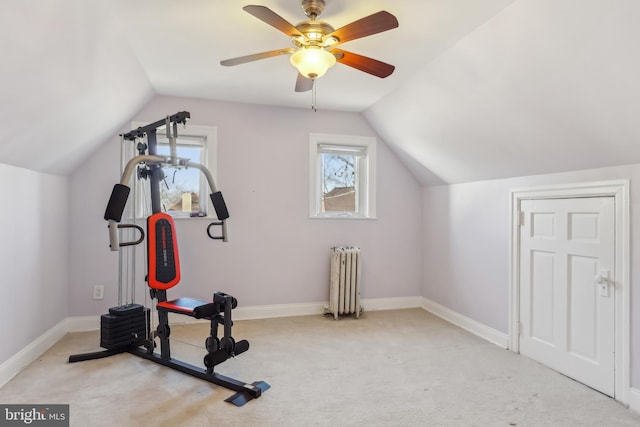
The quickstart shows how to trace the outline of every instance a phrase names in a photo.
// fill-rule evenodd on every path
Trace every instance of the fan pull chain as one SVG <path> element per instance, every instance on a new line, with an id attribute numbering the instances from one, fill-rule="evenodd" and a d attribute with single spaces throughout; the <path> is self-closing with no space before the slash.
<path id="1" fill-rule="evenodd" d="M 312 103 L 311 107 L 314 112 L 317 112 L 316 100 L 317 96 L 316 87 L 316 79 L 313 79 L 312 94 Z"/>

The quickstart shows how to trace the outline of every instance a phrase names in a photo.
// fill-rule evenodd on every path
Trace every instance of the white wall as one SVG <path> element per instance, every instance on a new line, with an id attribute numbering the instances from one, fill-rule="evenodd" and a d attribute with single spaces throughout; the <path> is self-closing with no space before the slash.
<path id="1" fill-rule="evenodd" d="M 218 127 L 218 185 L 225 197 L 230 212 L 228 244 L 210 240 L 204 232 L 208 222 L 201 220 L 177 220 L 177 230 L 183 280 L 171 295 L 209 298 L 213 289 L 232 293 L 243 306 L 321 302 L 328 300 L 329 247 L 342 244 L 360 245 L 364 253 L 362 298 L 408 297 L 420 295 L 421 271 L 421 239 L 422 207 L 420 186 L 382 141 L 378 139 L 377 166 L 377 220 L 321 220 L 308 218 L 308 141 L 310 132 L 371 136 L 375 134 L 360 114 L 292 109 L 158 96 L 131 120 L 149 123 L 183 110 L 191 112 L 191 124 Z M 70 316 L 100 314 L 116 303 L 117 255 L 109 251 L 106 223 L 102 218 L 112 186 L 119 180 L 119 138 L 113 136 L 70 179 L 72 228 Z M 94 284 L 105 284 L 105 301 L 97 302 L 90 299 Z"/>
<path id="2" fill-rule="evenodd" d="M 631 386 L 640 388 L 640 328 L 638 324 L 640 313 L 640 280 L 634 267 L 640 264 L 640 215 L 638 205 L 640 198 L 640 188 L 634 185 L 640 178 L 640 164 L 582 171 L 433 187 L 424 187 L 423 192 L 424 225 L 423 230 L 424 251 L 423 256 L 423 295 L 430 299 L 477 321 L 503 332 L 508 333 L 509 294 L 510 220 L 509 191 L 513 189 L 544 185 L 624 179 L 631 179 L 631 366 Z"/>
<path id="3" fill-rule="evenodd" d="M 67 317 L 68 273 L 68 214 L 67 179 L 59 176 L 40 173 L 0 163 L 0 183 L 3 203 L 0 212 L 0 233 L 2 240 L 0 247 L 0 269 L 2 276 L 0 291 L 3 303 L 0 312 L 0 365 Z"/>

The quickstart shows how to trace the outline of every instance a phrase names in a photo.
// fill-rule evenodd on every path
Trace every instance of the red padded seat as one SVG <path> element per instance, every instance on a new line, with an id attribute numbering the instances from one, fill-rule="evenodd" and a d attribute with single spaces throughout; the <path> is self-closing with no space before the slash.
<path id="1" fill-rule="evenodd" d="M 172 300 L 157 303 L 157 309 L 160 310 L 193 316 L 193 310 L 197 307 L 210 303 L 210 301 L 206 301 L 190 298 L 180 298 Z"/>

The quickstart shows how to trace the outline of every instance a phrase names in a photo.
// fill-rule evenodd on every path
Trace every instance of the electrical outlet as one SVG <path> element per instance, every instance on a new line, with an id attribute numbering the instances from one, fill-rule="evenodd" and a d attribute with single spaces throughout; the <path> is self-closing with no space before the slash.
<path id="1" fill-rule="evenodd" d="M 94 286 L 93 295 L 93 299 L 96 300 L 103 300 L 104 298 L 104 286 L 102 285 L 96 285 Z"/>

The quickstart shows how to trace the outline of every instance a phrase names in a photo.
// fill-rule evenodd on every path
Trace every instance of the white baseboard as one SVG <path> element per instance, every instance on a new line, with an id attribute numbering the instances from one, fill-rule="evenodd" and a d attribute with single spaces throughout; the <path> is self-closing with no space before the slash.
<path id="1" fill-rule="evenodd" d="M 0 387 L 7 383 L 23 369 L 35 360 L 56 343 L 67 333 L 67 320 L 65 319 L 43 334 L 34 341 L 0 365 Z"/>
<path id="2" fill-rule="evenodd" d="M 629 389 L 628 399 L 629 409 L 639 414 L 640 414 L 640 389 L 634 388 L 633 387 Z"/>
<path id="3" fill-rule="evenodd" d="M 469 318 L 461 314 L 439 304 L 427 298 L 422 298 L 422 308 L 443 319 L 472 333 L 486 340 L 503 348 L 508 348 L 508 335 Z"/>
<path id="4" fill-rule="evenodd" d="M 234 310 L 234 319 L 241 320 L 263 319 L 270 318 L 299 316 L 324 314 L 326 302 L 317 302 L 315 303 L 283 304 L 240 307 Z M 416 308 L 421 306 L 421 297 L 393 297 L 395 298 L 362 299 L 360 304 L 364 307 L 364 311 L 376 311 L 396 309 Z"/>
<path id="5" fill-rule="evenodd" d="M 71 317 L 67 318 L 67 333 L 76 332 L 82 332 L 98 330 L 100 327 L 100 316 L 81 316 L 76 317 Z"/>
<path id="6" fill-rule="evenodd" d="M 394 297 L 392 298 L 366 299 L 361 300 L 361 304 L 364 308 L 364 311 L 378 311 L 398 309 L 419 308 L 422 306 L 422 297 Z"/>
<path id="7" fill-rule="evenodd" d="M 273 305 L 247 306 L 238 306 L 233 312 L 233 318 L 236 320 L 249 320 L 298 316 L 323 314 L 323 303 L 316 303 L 277 304 Z"/>

